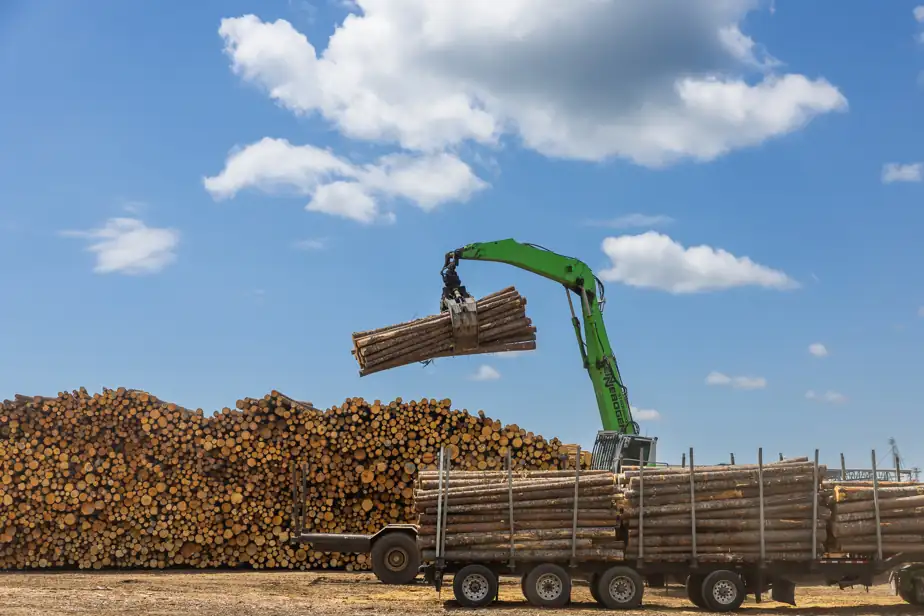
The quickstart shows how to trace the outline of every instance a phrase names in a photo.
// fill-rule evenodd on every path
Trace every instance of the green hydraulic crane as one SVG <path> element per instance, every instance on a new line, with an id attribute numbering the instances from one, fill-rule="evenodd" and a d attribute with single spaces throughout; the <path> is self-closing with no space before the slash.
<path id="1" fill-rule="evenodd" d="M 538 245 L 506 239 L 497 241 L 473 243 L 447 253 L 441 273 L 444 285 L 440 310 L 450 312 L 457 348 L 470 348 L 477 345 L 477 312 L 474 300 L 462 284 L 456 269 L 461 260 L 493 261 L 512 265 L 560 283 L 565 287 L 581 357 L 592 382 L 603 428 L 597 435 L 592 456 L 592 467 L 602 469 L 618 468 L 622 464 L 654 463 L 657 437 L 641 437 L 638 424 L 633 420 L 627 393 L 606 330 L 602 314 L 605 301 L 603 285 L 588 265 L 578 259 L 561 255 Z M 583 322 L 577 316 L 572 295 L 577 297 Z"/>

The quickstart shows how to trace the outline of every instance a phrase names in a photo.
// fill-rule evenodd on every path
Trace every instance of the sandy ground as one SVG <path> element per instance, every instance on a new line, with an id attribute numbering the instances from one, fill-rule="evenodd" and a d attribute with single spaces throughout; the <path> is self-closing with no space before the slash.
<path id="1" fill-rule="evenodd" d="M 414 616 L 447 613 L 534 616 L 549 614 L 547 610 L 538 610 L 526 604 L 516 579 L 503 579 L 499 603 L 482 610 L 465 610 L 453 602 L 451 587 L 444 587 L 441 597 L 431 588 L 423 584 L 401 587 L 383 585 L 370 575 L 337 573 L 205 572 L 135 573 L 110 572 L 106 573 L 0 573 L 0 616 L 57 615 L 129 616 L 194 615 L 237 616 L 310 615 L 341 616 L 391 614 Z M 887 586 L 877 586 L 868 590 L 807 587 L 797 589 L 797 608 L 767 601 L 759 605 L 750 600 L 739 612 L 748 615 L 775 614 L 835 616 L 922 614 L 919 610 L 890 595 Z M 688 604 L 680 587 L 666 589 L 646 589 L 645 608 L 622 615 L 671 616 L 704 614 Z M 572 605 L 562 612 L 575 615 L 603 613 L 583 585 L 574 588 Z"/>

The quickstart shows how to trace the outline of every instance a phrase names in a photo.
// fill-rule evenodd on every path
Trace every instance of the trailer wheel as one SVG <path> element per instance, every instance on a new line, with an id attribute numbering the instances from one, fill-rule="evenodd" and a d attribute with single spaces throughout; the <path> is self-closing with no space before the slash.
<path id="1" fill-rule="evenodd" d="M 695 606 L 701 609 L 708 609 L 704 601 L 703 594 L 703 584 L 705 577 L 700 574 L 690 574 L 686 580 L 686 590 L 688 598 Z"/>
<path id="2" fill-rule="evenodd" d="M 464 567 L 454 575 L 453 584 L 453 592 L 458 603 L 464 607 L 476 608 L 486 606 L 492 602 L 497 595 L 498 589 L 498 579 L 494 572 L 483 565 L 471 564 Z"/>
<path id="3" fill-rule="evenodd" d="M 524 578 L 524 595 L 531 604 L 540 607 L 564 607 L 570 601 L 571 587 L 571 578 L 565 569 L 558 565 L 550 563 L 543 563 L 532 569 Z"/>
<path id="4" fill-rule="evenodd" d="M 890 583 L 893 594 L 898 595 L 902 600 L 911 605 L 918 607 L 924 606 L 924 592 L 919 592 L 918 587 L 924 587 L 924 581 L 919 581 L 912 577 L 907 581 L 903 580 L 901 574 L 897 572 L 890 575 Z"/>
<path id="5" fill-rule="evenodd" d="M 373 573 L 381 582 L 391 585 L 399 585 L 411 583 L 417 576 L 420 563 L 420 554 L 415 539 L 404 532 L 393 532 L 376 539 L 371 552 Z"/>
<path id="6" fill-rule="evenodd" d="M 623 566 L 613 566 L 598 577 L 597 590 L 600 603 L 609 609 L 632 609 L 641 606 L 644 589 L 644 582 L 641 576 L 634 569 Z"/>
<path id="7" fill-rule="evenodd" d="M 727 570 L 719 570 L 708 574 L 702 584 L 702 596 L 707 609 L 716 612 L 727 612 L 737 610 L 742 604 L 745 598 L 745 587 L 739 574 Z"/>
<path id="8" fill-rule="evenodd" d="M 594 573 L 589 580 L 589 587 L 590 593 L 593 598 L 598 604 L 603 605 L 603 603 L 600 597 L 598 590 L 598 582 L 600 578 L 600 573 Z"/>

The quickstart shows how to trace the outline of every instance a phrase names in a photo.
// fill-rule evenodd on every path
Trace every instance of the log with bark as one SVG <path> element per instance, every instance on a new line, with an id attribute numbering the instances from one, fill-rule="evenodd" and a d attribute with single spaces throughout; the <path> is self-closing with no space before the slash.
<path id="1" fill-rule="evenodd" d="M 853 555 L 873 556 L 878 554 L 881 540 L 883 558 L 899 553 L 924 553 L 924 485 L 905 482 L 901 484 L 882 482 L 876 490 L 872 485 L 857 485 L 852 482 L 832 482 L 829 500 L 833 515 L 830 525 L 830 549 L 834 552 Z"/>
<path id="2" fill-rule="evenodd" d="M 644 469 L 641 478 L 638 469 L 626 469 L 618 478 L 628 504 L 624 513 L 624 523 L 628 530 L 627 555 L 652 560 L 681 561 L 693 558 L 694 542 L 696 558 L 703 561 L 752 562 L 760 559 L 762 539 L 765 560 L 804 560 L 812 557 L 813 544 L 818 557 L 824 553 L 827 521 L 831 516 L 821 486 L 825 468 L 819 467 L 817 475 L 813 464 L 801 458 L 768 464 L 761 468 L 756 465 L 694 467 L 692 474 L 690 468 L 662 468 Z M 761 530 L 761 505 L 764 518 Z M 695 517 L 695 542 L 693 530 Z"/>
<path id="3" fill-rule="evenodd" d="M 449 313 L 443 313 L 381 328 L 353 333 L 353 354 L 359 364 L 361 376 L 414 363 L 450 356 L 535 350 L 536 346 L 536 329 L 525 313 L 526 299 L 519 294 L 513 286 L 479 299 L 476 303 L 478 319 L 478 346 L 474 349 L 456 349 Z"/>
<path id="4" fill-rule="evenodd" d="M 445 558 L 462 560 L 505 561 L 512 558 L 523 561 L 558 560 L 571 558 L 573 548 L 577 557 L 582 560 L 614 561 L 622 558 L 624 545 L 618 505 L 619 495 L 613 472 L 584 470 L 577 477 L 574 471 L 532 471 L 498 472 L 475 472 L 455 471 L 452 466 L 442 477 L 449 482 L 440 489 L 439 471 L 420 471 L 415 490 L 415 506 L 419 515 L 418 544 L 425 558 L 434 554 L 438 540 L 436 529 L 440 513 L 445 516 Z"/>
<path id="5" fill-rule="evenodd" d="M 454 468 L 487 473 L 503 468 L 509 451 L 514 467 L 553 473 L 570 466 L 557 439 L 548 440 L 515 425 L 504 425 L 482 414 L 451 409 L 450 400 L 422 399 L 386 403 L 353 398 L 325 411 L 275 392 L 258 399 L 247 398 L 212 415 L 161 401 L 146 392 L 119 388 L 92 394 L 83 389 L 50 397 L 19 396 L 0 405 L 0 569 L 44 568 L 185 567 L 324 568 L 369 569 L 367 555 L 326 553 L 290 543 L 293 528 L 292 471 L 305 471 L 305 527 L 308 532 L 372 533 L 391 522 L 414 522 L 413 489 L 420 469 L 433 469 L 440 444 L 447 445 Z M 533 541 L 546 527 L 536 520 L 523 523 L 523 541 Z M 588 529 L 599 527 L 599 511 L 581 520 Z M 550 493 L 531 485 L 522 493 L 546 496 Z M 474 533 L 484 527 L 468 524 Z"/>

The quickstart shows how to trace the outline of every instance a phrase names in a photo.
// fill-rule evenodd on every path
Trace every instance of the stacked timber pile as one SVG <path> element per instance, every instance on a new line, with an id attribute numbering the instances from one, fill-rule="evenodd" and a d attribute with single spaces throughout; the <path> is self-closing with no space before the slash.
<path id="1" fill-rule="evenodd" d="M 521 561 L 552 560 L 570 558 L 574 539 L 577 558 L 616 561 L 623 557 L 624 543 L 618 539 L 619 514 L 616 504 L 619 494 L 611 471 L 582 471 L 578 480 L 573 470 L 528 472 L 514 472 L 510 480 L 506 472 L 451 472 L 442 474 L 449 482 L 443 487 L 445 514 L 445 558 L 504 561 L 512 557 Z M 420 523 L 418 542 L 425 558 L 435 556 L 438 500 L 440 488 L 438 471 L 420 471 L 415 498 Z M 577 529 L 573 536 L 576 480 L 578 482 Z"/>
<path id="2" fill-rule="evenodd" d="M 449 443 L 455 469 L 502 469 L 509 451 L 516 468 L 557 469 L 567 464 L 559 456 L 560 443 L 483 416 L 451 409 L 449 400 L 370 402 L 354 397 L 326 412 L 273 391 L 262 398 L 246 399 L 211 416 L 161 401 L 145 392 L 120 388 L 90 394 L 84 389 L 50 398 L 19 396 L 0 405 L 0 569 L 56 567 L 211 567 L 228 566 L 368 569 L 365 555 L 323 553 L 291 545 L 293 502 L 291 479 L 295 464 L 307 476 L 305 518 L 306 531 L 372 533 L 388 522 L 414 522 L 413 486 L 419 469 L 432 468 L 438 443 Z"/>
<path id="3" fill-rule="evenodd" d="M 692 486 L 689 468 L 646 469 L 640 479 L 638 470 L 627 470 L 619 476 L 628 504 L 624 518 L 629 529 L 627 555 L 639 557 L 640 534 L 644 546 L 643 555 L 646 560 L 686 561 L 693 557 L 693 516 L 696 524 L 695 549 L 699 561 L 753 561 L 760 557 L 761 526 L 760 517 L 761 492 L 757 465 L 707 466 L 693 468 Z M 807 560 L 812 558 L 813 519 L 815 506 L 813 495 L 815 477 L 813 464 L 802 459 L 763 465 L 764 547 L 766 560 Z M 814 523 L 817 554 L 822 555 L 827 521 L 832 516 L 819 486 L 825 467 L 819 466 L 817 519 Z M 639 504 L 643 510 L 641 533 L 639 527 Z"/>
<path id="4" fill-rule="evenodd" d="M 399 324 L 353 334 L 353 354 L 359 363 L 361 376 L 413 363 L 444 357 L 475 354 L 532 350 L 536 348 L 536 329 L 525 313 L 526 299 L 519 294 L 513 286 L 484 297 L 476 301 L 478 320 L 478 347 L 473 350 L 462 350 L 454 348 L 453 332 L 449 313 L 430 316 Z"/>
<path id="5" fill-rule="evenodd" d="M 835 552 L 861 555 L 877 555 L 878 551 L 876 514 L 878 498 L 879 533 L 882 544 L 882 553 L 886 555 L 902 552 L 924 553 L 924 484 L 897 485 L 881 484 L 875 496 L 872 485 L 858 485 L 851 482 L 834 486 L 830 504 L 834 514 L 830 527 L 829 550 Z"/>

